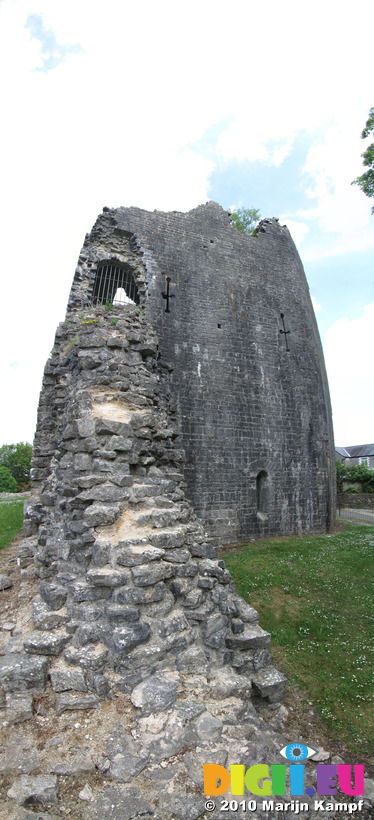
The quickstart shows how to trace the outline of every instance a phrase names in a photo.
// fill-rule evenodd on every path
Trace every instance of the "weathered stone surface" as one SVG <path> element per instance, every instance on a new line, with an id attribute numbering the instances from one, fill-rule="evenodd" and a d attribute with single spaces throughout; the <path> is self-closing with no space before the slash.
<path id="1" fill-rule="evenodd" d="M 247 627 L 244 631 L 239 634 L 226 637 L 226 647 L 233 649 L 247 649 L 264 648 L 270 645 L 270 634 L 264 631 L 261 627 L 255 625 L 251 627 Z"/>
<path id="2" fill-rule="evenodd" d="M 164 583 L 160 582 L 153 586 L 149 587 L 125 589 L 121 588 L 114 590 L 114 600 L 119 604 L 142 604 L 159 602 L 164 599 L 166 592 L 166 587 Z"/>
<path id="3" fill-rule="evenodd" d="M 88 526 L 92 527 L 112 524 L 118 517 L 120 512 L 118 507 L 113 505 L 106 505 L 97 503 L 88 507 L 84 514 L 84 521 Z"/>
<path id="4" fill-rule="evenodd" d="M 44 630 L 49 630 L 58 628 L 66 624 L 70 619 L 65 607 L 60 610 L 51 610 L 49 606 L 43 600 L 39 594 L 33 599 L 32 608 L 32 616 L 35 628 L 37 629 Z"/>
<path id="5" fill-rule="evenodd" d="M 122 754 L 118 753 L 111 762 L 109 773 L 114 780 L 124 783 L 130 782 L 132 778 L 138 775 L 145 767 L 147 763 L 149 755 L 147 754 L 143 755 Z"/>
<path id="6" fill-rule="evenodd" d="M 7 589 L 12 587 L 12 582 L 9 578 L 9 577 L 4 574 L 0 574 L 0 591 Z"/>
<path id="7" fill-rule="evenodd" d="M 171 565 L 163 561 L 160 561 L 155 564 L 136 566 L 131 570 L 133 581 L 136 586 L 144 587 L 156 584 L 160 581 L 173 577 L 175 573 L 175 568 Z"/>
<path id="8" fill-rule="evenodd" d="M 208 712 L 204 712 L 196 721 L 196 726 L 199 737 L 202 741 L 206 741 L 210 739 L 217 739 L 222 732 L 223 727 L 223 723 Z"/>
<path id="9" fill-rule="evenodd" d="M 22 654 L 16 653 L 0 658 L 0 678 L 2 685 L 6 692 L 24 692 L 28 690 L 36 692 L 40 692 L 44 690 L 47 680 L 47 672 L 49 663 L 46 658 L 36 657 L 29 657 Z"/>
<path id="10" fill-rule="evenodd" d="M 64 605 L 66 601 L 67 594 L 67 590 L 60 586 L 54 583 L 50 583 L 46 581 L 42 581 L 40 585 L 40 594 L 42 598 L 49 607 L 53 610 L 60 610 Z"/>
<path id="11" fill-rule="evenodd" d="M 93 646 L 83 646 L 78 649 L 75 647 L 71 646 L 66 649 L 64 655 L 67 661 L 70 663 L 78 665 L 85 669 L 97 670 L 102 668 L 105 664 L 108 658 L 108 649 L 100 643 Z"/>
<path id="12" fill-rule="evenodd" d="M 8 693 L 6 696 L 6 718 L 9 723 L 14 724 L 23 722 L 32 718 L 34 713 L 33 702 L 32 696 L 27 694 L 20 694 Z"/>
<path id="13" fill-rule="evenodd" d="M 50 671 L 51 684 L 54 691 L 58 693 L 69 690 L 80 691 L 87 691 L 87 687 L 83 671 L 79 668 L 73 667 L 61 660 L 59 660 Z"/>
<path id="14" fill-rule="evenodd" d="M 160 676 L 151 676 L 134 688 L 131 697 L 132 704 L 141 710 L 143 714 L 150 714 L 154 712 L 164 711 L 171 707 L 175 702 L 176 698 L 177 686 L 176 682 Z"/>
<path id="15" fill-rule="evenodd" d="M 49 803 L 57 804 L 58 796 L 58 784 L 57 777 L 53 775 L 21 775 L 13 784 L 7 794 L 10 798 L 15 799 L 18 804 L 22 806 L 32 806 L 45 805 Z"/>
<path id="16" fill-rule="evenodd" d="M 267 697 L 271 703 L 281 701 L 283 698 L 286 679 L 284 675 L 276 670 L 271 665 L 254 674 L 252 678 L 254 687 L 258 690 L 262 697 Z"/>
<path id="17" fill-rule="evenodd" d="M 26 652 L 34 654 L 49 655 L 59 655 L 67 644 L 71 639 L 71 635 L 63 630 L 53 630 L 55 631 L 44 632 L 40 631 L 32 633 L 24 643 L 24 647 Z"/>
<path id="18" fill-rule="evenodd" d="M 87 578 L 88 582 L 96 586 L 116 587 L 126 585 L 129 579 L 129 572 L 125 570 L 118 570 L 107 567 L 101 567 L 103 568 L 90 569 L 87 573 Z"/>
<path id="19" fill-rule="evenodd" d="M 65 711 L 83 710 L 97 708 L 99 705 L 99 699 L 93 694 L 78 694 L 68 692 L 70 693 L 64 693 L 57 696 L 55 704 L 56 713 L 60 714 Z"/>
<path id="20" fill-rule="evenodd" d="M 139 565 L 146 564 L 151 561 L 154 561 L 161 558 L 165 555 L 165 550 L 154 547 L 145 544 L 141 544 L 128 547 L 124 550 L 115 555 L 117 563 L 122 566 L 133 567 Z M 121 547 L 121 543 L 117 546 Z"/>
<path id="21" fill-rule="evenodd" d="M 146 817 L 150 810 L 148 803 L 133 786 L 128 787 L 112 786 L 107 785 L 93 801 L 93 814 L 94 820 L 128 820 L 138 817 L 144 816 Z"/>
<path id="22" fill-rule="evenodd" d="M 111 641 L 115 649 L 120 653 L 126 653 L 140 644 L 147 642 L 151 635 L 151 629 L 149 624 L 145 623 L 135 623 L 133 624 L 129 624 L 127 627 L 117 628 L 113 630 Z"/>

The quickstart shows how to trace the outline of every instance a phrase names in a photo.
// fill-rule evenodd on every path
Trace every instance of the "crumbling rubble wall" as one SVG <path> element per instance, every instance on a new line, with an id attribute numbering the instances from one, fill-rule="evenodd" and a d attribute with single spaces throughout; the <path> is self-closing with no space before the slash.
<path id="1" fill-rule="evenodd" d="M 186 497 L 183 471 L 184 455 L 175 426 L 169 368 L 157 359 L 158 340 L 138 307 L 128 305 L 109 311 L 99 307 L 72 315 L 57 331 L 54 349 L 45 369 L 33 455 L 33 495 L 25 507 L 25 531 L 28 548 L 23 547 L 22 566 L 37 571 L 41 579 L 40 590 L 32 605 L 32 624 L 23 636 L 23 651 L 4 664 L 1 673 L 4 687 L 10 691 L 39 688 L 49 680 L 57 696 L 56 709 L 73 708 L 77 691 L 85 692 L 90 704 L 117 691 L 132 692 L 137 685 L 161 669 L 205 673 L 226 666 L 247 677 L 249 688 L 277 703 L 282 697 L 284 678 L 273 669 L 268 648 L 271 637 L 259 626 L 257 613 L 235 594 L 230 575 L 209 542 Z"/>

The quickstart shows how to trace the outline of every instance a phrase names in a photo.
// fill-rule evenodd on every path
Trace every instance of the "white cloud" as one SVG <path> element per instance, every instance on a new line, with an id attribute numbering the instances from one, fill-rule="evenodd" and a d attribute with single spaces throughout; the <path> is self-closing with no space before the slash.
<path id="1" fill-rule="evenodd" d="M 363 315 L 354 319 L 341 318 L 328 329 L 324 337 L 324 352 L 330 387 L 335 435 L 335 441 L 338 446 L 345 446 L 372 442 L 374 437 L 374 373 L 372 363 L 372 345 L 374 321 L 374 303 L 366 306 Z"/>
<path id="2" fill-rule="evenodd" d="M 321 139 L 307 159 L 312 208 L 326 231 L 345 230 L 339 248 L 369 243 L 367 198 L 348 183 L 360 172 L 360 133 L 372 102 L 371 55 L 362 53 L 362 19 L 369 28 L 373 4 L 358 0 L 354 16 L 334 0 L 330 4 L 317 0 L 308 8 L 298 0 L 268 1 L 266 8 L 247 0 L 238 0 L 232 14 L 212 0 L 191 0 L 187 6 L 171 0 L 144 0 L 140 3 L 90 0 L 6 0 L 0 4 L 0 73 L 7 79 L 0 88 L 0 103 L 5 125 L 1 132 L 1 191 L 0 218 L 4 239 L 2 247 L 2 302 L 6 306 L 0 328 L 4 365 L 19 359 L 22 377 L 10 379 L 0 432 L 6 441 L 21 398 L 17 385 L 33 374 L 35 389 L 26 381 L 31 403 L 39 390 L 41 369 L 52 345 L 56 323 L 62 319 L 77 257 L 84 237 L 103 206 L 134 205 L 149 209 L 187 210 L 208 199 L 209 175 L 222 159 L 261 159 L 276 167 L 284 161 L 299 130 L 321 134 Z M 44 73 L 42 45 L 25 26 L 30 14 L 41 15 L 45 29 L 53 31 L 57 44 L 81 46 L 83 52 L 64 56 L 64 61 Z M 292 214 L 287 222 L 297 243 L 305 240 L 312 215 Z M 225 123 L 216 142 L 203 152 L 195 146 L 214 125 Z M 333 153 L 336 145 L 343 151 L 340 162 Z M 349 186 L 349 201 L 345 199 L 345 186 Z M 345 163 L 343 182 L 338 180 Z"/>
<path id="3" fill-rule="evenodd" d="M 311 298 L 315 314 L 316 313 L 320 313 L 322 309 L 322 307 L 321 305 L 313 295 L 311 295 Z"/>
<path id="4" fill-rule="evenodd" d="M 289 230 L 296 245 L 299 246 L 306 235 L 309 233 L 310 229 L 306 223 L 290 218 L 286 215 L 280 215 L 279 219 L 281 224 L 285 224 Z"/>

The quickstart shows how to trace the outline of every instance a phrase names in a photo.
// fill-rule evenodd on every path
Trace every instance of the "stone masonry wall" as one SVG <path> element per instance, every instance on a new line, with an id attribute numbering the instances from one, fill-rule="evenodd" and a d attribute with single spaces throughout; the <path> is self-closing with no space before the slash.
<path id="1" fill-rule="evenodd" d="M 80 257 L 67 313 L 74 305 L 87 303 L 92 292 L 97 266 L 101 260 L 125 260 L 133 271 L 148 321 L 158 334 L 161 361 L 172 366 L 171 385 L 175 400 L 176 422 L 187 458 L 184 469 L 188 496 L 209 537 L 215 544 L 241 541 L 262 536 L 307 532 L 324 532 L 333 526 L 335 515 L 335 463 L 329 394 L 321 346 L 309 293 L 300 259 L 287 229 L 274 220 L 263 220 L 254 238 L 242 235 L 230 224 L 229 215 L 213 202 L 186 213 L 146 212 L 136 208 L 105 209 L 85 241 Z M 170 312 L 165 312 L 166 277 L 170 277 Z"/>

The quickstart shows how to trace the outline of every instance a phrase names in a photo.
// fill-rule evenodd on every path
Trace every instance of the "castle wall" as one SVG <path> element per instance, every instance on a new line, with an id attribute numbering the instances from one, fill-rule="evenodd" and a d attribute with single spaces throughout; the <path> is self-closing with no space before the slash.
<path id="1" fill-rule="evenodd" d="M 187 457 L 185 469 L 187 493 L 210 538 L 216 543 L 237 542 L 246 538 L 303 532 L 321 532 L 331 529 L 335 515 L 335 464 L 329 394 L 320 340 L 302 264 L 288 230 L 275 220 L 263 220 L 255 237 L 242 236 L 230 223 L 228 215 L 214 202 L 185 213 L 146 212 L 135 208 L 105 209 L 84 244 L 69 306 L 74 307 L 84 293 L 89 296 L 98 259 L 109 258 L 130 260 L 147 317 L 158 334 L 161 363 L 173 368 L 171 381 L 177 422 Z M 166 277 L 170 277 L 170 312 L 165 312 Z"/>

